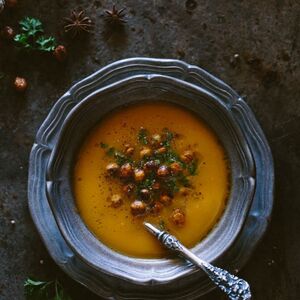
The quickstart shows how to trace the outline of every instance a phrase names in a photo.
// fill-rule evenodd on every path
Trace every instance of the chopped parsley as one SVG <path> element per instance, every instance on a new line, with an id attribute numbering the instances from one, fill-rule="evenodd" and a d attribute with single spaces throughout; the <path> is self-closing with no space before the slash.
<path id="1" fill-rule="evenodd" d="M 119 180 L 127 199 L 134 202 L 131 203 L 132 214 L 142 214 L 156 214 L 165 206 L 170 205 L 178 192 L 185 187 L 192 188 L 190 177 L 197 175 L 198 161 L 194 153 L 190 149 L 185 151 L 181 154 L 176 151 L 176 138 L 178 135 L 165 128 L 160 134 L 154 134 L 150 140 L 148 130 L 144 128 L 140 128 L 137 137 L 137 143 L 133 146 L 127 144 L 123 151 L 100 142 L 100 147 L 105 150 L 106 155 L 114 159 L 107 167 L 108 173 L 112 176 L 113 180 Z M 128 153 L 128 149 L 133 150 Z M 136 204 L 136 210 L 133 209 Z M 184 158 L 189 155 L 188 159 Z"/>
<path id="2" fill-rule="evenodd" d="M 166 230 L 165 220 L 164 222 L 164 220 L 160 220 L 159 224 L 159 228 L 164 231 L 165 230 Z"/>
<path id="3" fill-rule="evenodd" d="M 115 152 L 115 148 L 113 147 L 109 147 L 106 152 L 107 155 L 110 156 L 114 156 Z"/>
<path id="4" fill-rule="evenodd" d="M 163 145 L 164 146 L 168 148 L 171 146 L 171 143 L 174 138 L 174 133 L 170 131 L 166 128 L 163 129 L 164 139 L 162 143 Z"/>
<path id="5" fill-rule="evenodd" d="M 108 145 L 102 142 L 100 142 L 100 146 L 103 150 L 104 149 L 108 148 Z"/>
<path id="6" fill-rule="evenodd" d="M 198 160 L 194 159 L 196 160 L 194 160 L 186 166 L 189 172 L 189 174 L 193 176 L 197 175 Z"/>
<path id="7" fill-rule="evenodd" d="M 130 162 L 132 162 L 132 159 L 121 152 L 115 150 L 114 152 L 114 156 L 116 160 L 116 162 L 120 165 Z"/>
<path id="8" fill-rule="evenodd" d="M 138 139 L 141 144 L 146 145 L 149 143 L 148 140 L 148 134 L 149 136 L 148 130 L 147 130 L 144 128 L 140 128 L 139 132 L 138 133 Z"/>

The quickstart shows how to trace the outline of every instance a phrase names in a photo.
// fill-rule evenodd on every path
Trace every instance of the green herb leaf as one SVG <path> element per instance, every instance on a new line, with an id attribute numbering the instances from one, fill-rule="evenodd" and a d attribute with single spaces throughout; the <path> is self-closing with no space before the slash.
<path id="1" fill-rule="evenodd" d="M 159 224 L 159 228 L 162 230 L 166 230 L 166 228 L 164 220 L 160 220 Z"/>
<path id="2" fill-rule="evenodd" d="M 120 165 L 130 162 L 132 162 L 132 159 L 127 156 L 124 154 L 118 151 L 115 151 L 114 155 L 116 159 L 116 162 Z"/>
<path id="3" fill-rule="evenodd" d="M 53 299 L 54 300 L 71 300 L 70 296 L 68 295 L 59 283 L 59 282 L 56 281 L 55 284 L 55 295 Z"/>
<path id="4" fill-rule="evenodd" d="M 140 128 L 138 135 L 138 139 L 141 144 L 147 145 L 148 143 L 148 134 L 149 134 L 147 130 L 144 128 Z"/>
<path id="5" fill-rule="evenodd" d="M 42 281 L 38 281 L 28 278 L 24 283 L 25 293 L 26 299 L 29 300 L 71 300 L 70 296 L 69 296 L 58 281 L 52 281 L 48 282 Z"/>
<path id="6" fill-rule="evenodd" d="M 41 36 L 36 40 L 37 48 L 38 50 L 47 52 L 51 52 L 55 49 L 56 45 L 56 42 L 54 37 L 49 37 Z"/>
<path id="7" fill-rule="evenodd" d="M 194 176 L 198 174 L 197 173 L 198 161 L 197 160 L 193 160 L 192 162 L 187 165 L 187 170 L 188 170 L 190 175 Z"/>
<path id="8" fill-rule="evenodd" d="M 24 286 L 26 298 L 28 300 L 35 300 L 48 299 L 49 295 L 49 291 L 48 289 L 52 283 L 53 282 L 36 281 L 32 279 L 28 278 L 24 283 Z"/>
<path id="9" fill-rule="evenodd" d="M 107 155 L 110 156 L 114 156 L 115 152 L 115 148 L 113 147 L 112 147 L 108 148 L 108 150 L 106 152 Z"/>
<path id="10" fill-rule="evenodd" d="M 29 38 L 27 34 L 23 33 L 19 34 L 18 34 L 14 37 L 14 41 L 15 41 L 21 45 L 22 47 L 27 48 L 32 48 L 32 46 L 29 42 L 28 38 Z"/>
<path id="11" fill-rule="evenodd" d="M 22 48 L 29 49 L 33 49 L 46 52 L 50 52 L 54 50 L 57 44 L 54 37 L 50 37 L 40 36 L 43 31 L 42 24 L 40 20 L 33 18 L 27 17 L 19 22 L 22 32 L 14 37 L 14 41 L 19 44 Z"/>
<path id="12" fill-rule="evenodd" d="M 184 176 L 186 175 L 180 174 L 182 175 L 179 175 L 177 179 L 180 185 L 184 186 L 185 187 L 190 187 L 191 185 L 189 180 L 188 177 Z"/>
<path id="13" fill-rule="evenodd" d="M 22 31 L 28 36 L 34 36 L 38 33 L 42 33 L 43 31 L 42 24 L 40 20 L 38 19 L 27 17 L 25 18 L 19 22 Z"/>
<path id="14" fill-rule="evenodd" d="M 161 163 L 166 164 L 170 164 L 174 162 L 178 162 L 181 163 L 178 154 L 173 151 L 170 148 L 170 150 L 166 152 L 161 154 L 157 154 L 155 155 L 155 159 L 158 159 Z"/>
<path id="15" fill-rule="evenodd" d="M 25 288 L 27 286 L 41 286 L 47 284 L 47 282 L 41 281 L 36 281 L 32 279 L 28 278 L 29 279 L 25 280 L 24 284 Z"/>
<path id="16" fill-rule="evenodd" d="M 102 142 L 100 143 L 100 147 L 104 149 L 108 148 L 108 145 Z"/>
<path id="17" fill-rule="evenodd" d="M 179 187 L 178 184 L 177 179 L 176 177 L 170 177 L 166 179 L 165 179 L 163 183 L 163 189 L 166 190 L 167 193 L 172 195 L 179 191 Z"/>
<path id="18" fill-rule="evenodd" d="M 108 145 L 104 144 L 100 144 L 101 147 L 107 149 L 106 154 L 111 157 L 114 157 L 117 163 L 120 165 L 130 162 L 131 164 L 132 160 L 132 159 L 121 152 L 116 150 L 114 147 L 109 147 L 107 150 Z"/>
<path id="19" fill-rule="evenodd" d="M 164 133 L 164 139 L 162 143 L 165 147 L 169 148 L 171 145 L 171 143 L 174 138 L 174 133 L 170 131 L 166 128 L 165 127 L 163 131 Z"/>

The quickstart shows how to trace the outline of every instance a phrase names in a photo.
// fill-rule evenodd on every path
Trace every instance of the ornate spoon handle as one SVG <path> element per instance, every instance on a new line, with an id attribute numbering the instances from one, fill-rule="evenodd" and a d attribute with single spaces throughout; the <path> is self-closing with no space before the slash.
<path id="1" fill-rule="evenodd" d="M 217 286 L 224 292 L 228 295 L 229 299 L 234 300 L 245 300 L 251 298 L 251 294 L 249 284 L 245 280 L 241 279 L 236 276 L 231 274 L 227 271 L 220 268 L 214 266 L 204 261 L 198 257 L 181 244 L 178 239 L 171 235 L 165 231 L 161 231 L 150 223 L 144 223 L 145 227 L 153 234 L 168 248 L 176 252 L 190 261 L 194 264 L 200 267 Z"/>

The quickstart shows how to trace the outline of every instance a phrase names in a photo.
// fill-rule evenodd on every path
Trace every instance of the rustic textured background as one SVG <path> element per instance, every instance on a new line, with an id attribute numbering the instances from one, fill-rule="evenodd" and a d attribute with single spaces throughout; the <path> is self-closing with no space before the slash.
<path id="1" fill-rule="evenodd" d="M 275 204 L 272 222 L 264 239 L 241 274 L 251 283 L 256 300 L 299 300 L 300 290 L 299 272 L 300 268 L 299 248 L 300 217 L 300 186 L 299 182 L 300 172 L 300 90 L 299 51 L 300 1 L 284 0 L 221 1 L 213 0 L 166 0 L 148 1 L 138 0 L 116 1 L 117 7 L 127 7 L 128 21 L 123 32 L 108 32 L 103 19 L 103 9 L 112 7 L 112 1 L 19 0 L 19 6 L 13 10 L 5 10 L 0 16 L 0 26 L 10 25 L 17 29 L 19 20 L 25 16 L 39 17 L 43 22 L 47 33 L 55 35 L 59 41 L 67 46 L 69 54 L 66 62 L 62 64 L 57 62 L 49 55 L 26 54 L 9 43 L 0 41 L 0 255 L 0 299 L 23 299 L 23 282 L 29 275 L 41 279 L 60 279 L 75 299 L 100 299 L 62 273 L 49 256 L 38 235 L 29 215 L 27 203 L 27 179 L 28 157 L 36 131 L 55 101 L 75 82 L 110 62 L 122 58 L 138 56 L 173 58 L 179 58 L 202 67 L 231 85 L 244 97 L 255 113 L 265 132 L 273 151 L 276 175 Z M 95 22 L 95 30 L 93 34 L 72 40 L 62 34 L 61 19 L 69 14 L 71 9 L 82 6 Z M 30 89 L 23 95 L 17 94 L 12 87 L 12 81 L 16 75 L 27 77 Z M 223 295 L 217 291 L 203 298 L 208 300 L 225 299 Z M 11 224 L 11 220 L 15 220 L 15 225 Z"/>

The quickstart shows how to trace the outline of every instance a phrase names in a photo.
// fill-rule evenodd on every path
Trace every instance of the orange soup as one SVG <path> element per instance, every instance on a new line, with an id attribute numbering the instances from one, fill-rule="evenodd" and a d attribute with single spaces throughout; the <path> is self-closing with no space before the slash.
<path id="1" fill-rule="evenodd" d="M 84 222 L 99 240 L 114 250 L 129 256 L 149 258 L 165 256 L 165 250 L 143 226 L 143 221 L 148 221 L 176 235 L 185 246 L 192 247 L 204 238 L 217 222 L 223 213 L 228 195 L 230 176 L 225 152 L 214 132 L 201 119 L 191 112 L 179 106 L 167 103 L 153 102 L 127 106 L 110 113 L 92 130 L 83 143 L 75 163 L 73 188 L 78 210 Z"/>

